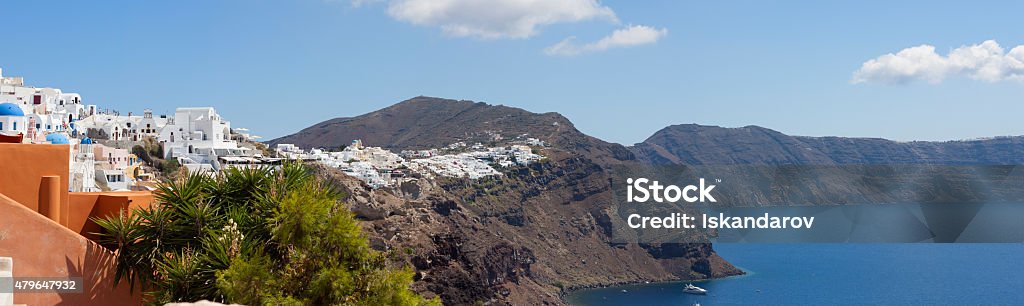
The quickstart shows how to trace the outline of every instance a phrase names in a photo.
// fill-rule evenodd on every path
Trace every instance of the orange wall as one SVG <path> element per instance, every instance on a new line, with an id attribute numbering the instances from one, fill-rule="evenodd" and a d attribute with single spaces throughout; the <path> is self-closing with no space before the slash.
<path id="1" fill-rule="evenodd" d="M 61 211 L 60 217 L 61 223 L 71 230 L 91 239 L 96 239 L 95 233 L 101 229 L 89 218 L 116 215 L 121 210 L 139 207 L 148 207 L 153 201 L 152 193 L 146 191 L 124 192 L 100 192 L 68 193 L 69 159 L 70 153 L 68 145 L 30 144 L 10 144 L 0 143 L 0 194 L 4 195 L 32 210 L 46 217 L 48 208 L 40 204 L 43 176 L 59 176 L 60 187 L 58 189 Z"/>
<path id="2" fill-rule="evenodd" d="M 134 295 L 130 293 L 126 282 L 118 286 L 113 286 L 114 264 L 114 254 L 90 240 L 52 221 L 10 198 L 0 194 L 0 253 L 0 257 L 13 257 L 13 277 L 82 277 L 84 282 L 84 293 L 14 293 L 14 303 L 36 306 L 61 305 L 141 305 L 142 296 L 137 287 Z"/>
<path id="3" fill-rule="evenodd" d="M 43 176 L 60 176 L 60 191 L 68 191 L 68 186 L 70 149 L 69 145 L 0 143 L 0 193 L 24 205 L 30 209 L 46 215 L 45 211 L 40 211 L 39 202 L 41 185 Z M 69 200 L 67 192 L 61 192 L 61 207 L 68 207 Z M 62 221 L 67 221 L 67 212 L 61 212 Z"/>
<path id="4" fill-rule="evenodd" d="M 68 228 L 90 239 L 97 239 L 95 233 L 100 231 L 100 227 L 96 223 L 89 219 L 93 217 L 100 218 L 112 215 L 116 215 L 122 210 L 129 212 L 136 208 L 150 207 L 154 199 L 152 193 L 147 191 L 132 191 L 130 192 L 91 192 L 71 193 L 67 221 Z"/>

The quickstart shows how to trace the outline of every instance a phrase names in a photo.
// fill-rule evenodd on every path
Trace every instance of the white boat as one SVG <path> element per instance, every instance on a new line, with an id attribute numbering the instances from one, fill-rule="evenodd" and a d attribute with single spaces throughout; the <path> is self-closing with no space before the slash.
<path id="1" fill-rule="evenodd" d="M 707 290 L 704 289 L 693 285 L 692 284 L 688 284 L 684 287 L 683 292 L 685 293 L 701 295 L 703 295 L 707 294 Z"/>

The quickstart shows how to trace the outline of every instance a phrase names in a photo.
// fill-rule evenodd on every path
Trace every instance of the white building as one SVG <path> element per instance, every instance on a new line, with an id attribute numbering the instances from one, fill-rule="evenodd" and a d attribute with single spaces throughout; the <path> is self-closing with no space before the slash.
<path id="1" fill-rule="evenodd" d="M 151 110 L 146 109 L 142 116 L 134 115 L 130 113 L 126 116 L 114 113 L 99 113 L 94 115 L 88 116 L 81 120 L 76 122 L 74 128 L 81 134 L 85 134 L 89 130 L 101 131 L 109 140 L 120 140 L 139 141 L 147 137 L 158 137 L 163 128 L 169 120 L 164 116 L 154 117 Z"/>
<path id="2" fill-rule="evenodd" d="M 177 108 L 174 117 L 166 121 L 164 128 L 160 131 L 158 139 L 163 145 L 165 158 L 175 158 L 192 172 L 203 171 L 219 171 L 220 167 L 218 157 L 231 156 L 254 156 L 254 151 L 248 148 L 240 147 L 236 141 L 231 139 L 230 121 L 225 120 L 211 107 L 192 107 L 190 108 Z"/>
<path id="3" fill-rule="evenodd" d="M 82 104 L 81 95 L 74 93 L 64 93 L 61 89 L 53 88 L 40 88 L 25 86 L 23 78 L 19 77 L 4 77 L 0 73 L 0 103 L 9 103 L 18 106 L 26 118 L 18 130 L 24 133 L 28 131 L 27 121 L 32 120 L 35 131 L 41 134 L 46 134 L 52 132 L 63 132 L 68 131 L 71 123 L 86 115 L 87 107 Z"/>
<path id="4" fill-rule="evenodd" d="M 84 137 L 81 141 L 72 152 L 72 159 L 69 176 L 69 189 L 73 192 L 85 192 L 100 191 L 96 184 L 96 171 L 95 164 L 94 145 L 92 140 Z"/>
<path id="5" fill-rule="evenodd" d="M 27 118 L 22 108 L 16 104 L 7 102 L 8 103 L 0 103 L 0 132 L 9 135 L 26 134 L 27 130 Z"/>
<path id="6" fill-rule="evenodd" d="M 101 169 L 96 169 L 96 175 L 103 179 L 110 190 L 115 191 L 124 191 L 129 190 L 129 185 L 123 170 Z"/>

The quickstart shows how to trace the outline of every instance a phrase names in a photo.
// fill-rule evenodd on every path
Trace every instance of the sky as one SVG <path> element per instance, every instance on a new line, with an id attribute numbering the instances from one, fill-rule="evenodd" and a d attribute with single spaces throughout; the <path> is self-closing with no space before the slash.
<path id="1" fill-rule="evenodd" d="M 1024 46 L 1019 14 L 1024 8 L 1021 2 L 869 1 L 757 1 L 429 0 L 291 0 L 71 1 L 34 0 L 0 2 L 0 20 L 5 28 L 0 40 L 0 66 L 5 76 L 23 76 L 30 85 L 81 93 L 86 103 L 127 112 L 151 108 L 157 113 L 172 113 L 176 106 L 213 106 L 236 127 L 245 127 L 269 140 L 331 118 L 356 116 L 420 95 L 479 101 L 565 115 L 584 133 L 626 145 L 642 141 L 665 125 L 694 123 L 730 127 L 757 125 L 794 135 L 819 136 L 879 137 L 897 140 L 945 140 L 1024 134 Z"/>

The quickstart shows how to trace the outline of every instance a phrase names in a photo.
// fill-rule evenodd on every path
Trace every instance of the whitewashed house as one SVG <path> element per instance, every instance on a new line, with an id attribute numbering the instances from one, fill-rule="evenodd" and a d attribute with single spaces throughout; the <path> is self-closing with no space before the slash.
<path id="1" fill-rule="evenodd" d="M 22 108 L 16 104 L 12 103 L 0 103 L 0 133 L 8 134 L 9 135 L 24 134 L 27 132 L 27 128 L 26 128 L 28 121 Z"/>
<path id="2" fill-rule="evenodd" d="M 192 172 L 202 171 L 207 172 L 219 171 L 220 167 L 218 157 L 233 156 L 252 156 L 254 152 L 248 148 L 240 147 L 236 141 L 231 139 L 230 121 L 224 120 L 212 107 L 177 108 L 173 118 L 167 120 L 166 124 L 159 134 L 158 138 L 164 149 L 165 158 L 175 158 Z"/>
<path id="3" fill-rule="evenodd" d="M 61 89 L 53 88 L 38 88 L 25 85 L 22 77 L 4 77 L 0 73 L 0 103 L 8 103 L 18 106 L 24 114 L 26 120 L 18 130 L 24 133 L 30 128 L 41 135 L 53 132 L 67 132 L 72 122 L 81 119 L 86 113 L 86 108 L 82 103 L 81 95 L 74 93 L 64 93 Z M 32 126 L 27 126 L 29 119 L 33 122 Z"/>

